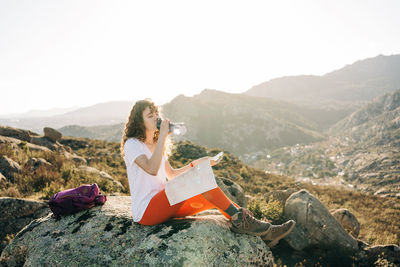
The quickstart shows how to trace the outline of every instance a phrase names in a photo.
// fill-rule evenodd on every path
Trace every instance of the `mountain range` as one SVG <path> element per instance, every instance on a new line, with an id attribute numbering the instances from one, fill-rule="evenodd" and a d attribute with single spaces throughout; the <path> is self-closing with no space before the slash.
<path id="1" fill-rule="evenodd" d="M 400 88 L 400 55 L 393 55 L 389 56 L 379 55 L 379 56 L 358 61 L 337 70 L 328 73 L 322 76 L 306 75 L 283 77 L 273 79 L 255 86 L 244 93 L 248 95 L 267 97 L 308 105 L 317 106 L 339 107 L 348 105 L 363 104 L 371 100 L 376 97 Z"/>
<path id="2" fill-rule="evenodd" d="M 260 96 L 293 103 L 310 108 L 310 116 L 314 116 L 313 120 L 317 122 L 321 129 L 327 129 L 336 122 L 353 112 L 364 104 L 376 97 L 395 90 L 400 89 L 400 55 L 392 55 L 388 56 L 380 55 L 379 56 L 358 61 L 326 74 L 322 76 L 308 75 L 280 77 L 255 86 L 244 92 L 243 95 Z M 0 124 L 27 129 L 34 131 L 39 131 L 46 126 L 56 128 L 71 125 L 91 126 L 124 123 L 134 102 L 131 101 L 112 101 L 74 110 L 53 116 L 47 116 L 53 113 L 50 109 L 41 117 L 37 117 L 41 113 L 35 112 L 28 114 L 13 115 L 7 118 L 1 117 Z M 30 118 L 34 114 L 36 118 Z"/>
<path id="3" fill-rule="evenodd" d="M 23 117 L 17 116 L 10 118 L 0 118 L 0 124 L 19 128 L 28 129 L 32 131 L 40 133 L 44 127 L 60 128 L 69 125 L 80 125 L 85 127 L 89 126 L 106 125 L 110 125 L 123 122 L 129 115 L 130 110 L 132 107 L 133 103 L 128 101 L 113 101 L 111 102 L 100 103 L 91 106 L 77 109 L 61 114 L 53 116 L 31 117 L 23 115 Z"/>

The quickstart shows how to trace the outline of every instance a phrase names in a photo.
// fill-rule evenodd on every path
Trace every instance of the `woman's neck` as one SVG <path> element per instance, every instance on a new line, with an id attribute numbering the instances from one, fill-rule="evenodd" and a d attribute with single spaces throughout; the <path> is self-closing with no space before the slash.
<path id="1" fill-rule="evenodd" d="M 151 132 L 146 132 L 146 136 L 145 143 L 148 144 L 152 144 L 150 145 L 154 144 L 153 135 L 154 137 L 154 132 L 150 133 Z"/>

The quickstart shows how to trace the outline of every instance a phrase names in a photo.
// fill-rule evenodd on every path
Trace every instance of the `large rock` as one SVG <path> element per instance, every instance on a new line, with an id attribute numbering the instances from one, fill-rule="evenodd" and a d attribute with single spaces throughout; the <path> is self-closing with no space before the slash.
<path id="1" fill-rule="evenodd" d="M 86 159 L 82 157 L 77 155 L 74 153 L 70 153 L 66 151 L 64 151 L 63 154 L 65 158 L 72 161 L 77 164 L 87 164 L 87 163 Z"/>
<path id="2" fill-rule="evenodd" d="M 227 196 L 230 199 L 240 206 L 243 207 L 247 207 L 246 202 L 246 198 L 244 192 L 244 191 L 241 186 L 230 180 L 225 178 L 216 177 L 216 180 L 217 184 L 221 189 Z"/>
<path id="3" fill-rule="evenodd" d="M 43 129 L 44 133 L 44 137 L 48 139 L 53 142 L 56 142 L 62 138 L 62 134 L 58 131 L 52 128 L 46 127 Z"/>
<path id="4" fill-rule="evenodd" d="M 293 194 L 287 199 L 284 211 L 285 217 L 296 220 L 296 226 L 294 229 L 286 238 L 287 243 L 296 250 L 312 249 L 313 247 L 324 248 L 340 253 L 351 253 L 358 250 L 358 242 L 352 236 L 348 234 L 336 219 L 332 216 L 327 208 L 316 198 L 305 189 Z"/>
<path id="5" fill-rule="evenodd" d="M 35 219 L 43 216 L 50 212 L 47 204 L 43 201 L 38 201 L 23 199 L 4 197 L 0 197 L 0 238 L 1 242 L 0 247 L 0 253 L 8 243 L 6 236 L 9 235 L 13 235 L 20 231 L 24 226 L 28 225 L 31 221 Z"/>
<path id="6" fill-rule="evenodd" d="M 31 142 L 32 143 L 41 146 L 46 147 L 51 150 L 54 151 L 63 151 L 63 150 L 60 144 L 56 143 L 53 142 L 46 138 L 47 137 L 42 136 L 40 137 L 32 137 Z"/>
<path id="7" fill-rule="evenodd" d="M 8 178 L 13 182 L 14 178 L 14 173 L 16 173 L 20 172 L 21 168 L 19 164 L 11 159 L 4 155 L 4 156 L 1 157 L 0 162 L 0 172 L 1 172 Z"/>
<path id="8" fill-rule="evenodd" d="M 343 228 L 353 236 L 357 238 L 359 234 L 360 230 L 360 224 L 355 216 L 347 209 L 342 208 L 340 209 L 332 210 L 331 213 L 338 221 L 343 227 Z"/>
<path id="9" fill-rule="evenodd" d="M 2 136 L 11 137 L 24 141 L 30 142 L 33 135 L 34 136 L 38 136 L 38 134 L 30 131 L 28 130 L 19 129 L 6 126 L 0 126 L 0 135 Z"/>
<path id="10" fill-rule="evenodd" d="M 25 166 L 29 168 L 31 172 L 34 172 L 37 168 L 42 167 L 40 168 L 51 169 L 53 168 L 52 164 L 46 161 L 45 159 L 41 158 L 29 158 L 27 162 L 26 161 Z"/>
<path id="11" fill-rule="evenodd" d="M 247 265 L 262 266 L 273 266 L 273 259 L 271 251 L 259 237 L 233 233 L 229 229 L 228 221 L 221 215 L 213 215 L 197 216 L 171 220 L 163 224 L 152 226 L 143 226 L 133 222 L 131 212 L 130 197 L 110 196 L 104 206 L 98 206 L 86 211 L 63 217 L 58 221 L 50 215 L 36 220 L 20 231 L 10 244 L 4 249 L 0 259 L 0 265 L 15 266 L 82 266 L 95 264 L 99 266 L 243 266 Z"/>
<path id="12" fill-rule="evenodd" d="M 0 136 L 0 144 L 6 144 L 10 146 L 13 150 L 17 150 L 20 145 L 21 145 L 22 141 L 18 139 L 11 137 Z M 41 146 L 29 143 L 30 142 L 25 142 L 28 147 L 30 151 L 36 151 L 51 152 L 51 150 L 50 150 L 46 147 Z"/>

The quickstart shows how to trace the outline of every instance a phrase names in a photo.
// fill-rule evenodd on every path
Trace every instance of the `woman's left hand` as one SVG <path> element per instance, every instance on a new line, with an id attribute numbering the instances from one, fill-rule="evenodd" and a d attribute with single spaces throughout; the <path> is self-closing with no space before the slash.
<path id="1" fill-rule="evenodd" d="M 219 157 L 218 160 L 215 161 L 211 158 L 213 157 L 208 157 L 210 161 L 210 165 L 213 166 L 217 165 L 222 159 L 222 157 Z"/>
<path id="2" fill-rule="evenodd" d="M 206 160 L 209 160 L 211 166 L 215 166 L 217 164 L 221 161 L 222 157 L 221 157 L 216 161 L 212 160 L 213 157 L 207 156 L 206 157 L 200 158 L 196 160 L 192 161 L 192 164 L 195 166 L 199 165 L 202 162 Z"/>

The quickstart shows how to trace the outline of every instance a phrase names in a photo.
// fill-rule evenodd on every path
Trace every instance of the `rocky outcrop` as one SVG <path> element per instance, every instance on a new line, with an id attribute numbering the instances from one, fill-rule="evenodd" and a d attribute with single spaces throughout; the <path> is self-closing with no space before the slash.
<path id="1" fill-rule="evenodd" d="M 0 126 L 0 135 L 2 136 L 11 137 L 24 141 L 30 142 L 33 135 L 34 136 L 38 136 L 38 134 L 30 131 L 28 130 L 19 129 L 6 126 Z"/>
<path id="2" fill-rule="evenodd" d="M 216 177 L 216 180 L 217 184 L 221 189 L 227 196 L 230 199 L 240 206 L 243 207 L 247 207 L 246 198 L 244 192 L 244 191 L 241 186 L 230 180 L 225 178 Z"/>
<path id="3" fill-rule="evenodd" d="M 350 233 L 352 236 L 357 238 L 359 234 L 360 230 L 360 224 L 355 216 L 347 209 L 341 208 L 343 209 L 332 210 L 331 213 L 338 221 L 343 227 L 346 231 Z"/>
<path id="4" fill-rule="evenodd" d="M 45 159 L 41 158 L 31 158 L 26 162 L 24 167 L 28 167 L 32 173 L 33 172 L 38 168 L 41 168 L 50 169 L 53 167 L 51 163 L 47 162 Z"/>
<path id="5" fill-rule="evenodd" d="M 53 151 L 59 151 L 61 147 L 61 146 L 56 143 L 53 142 L 43 136 L 39 137 L 32 137 L 31 143 L 41 146 L 47 147 L 49 149 Z"/>
<path id="6" fill-rule="evenodd" d="M 48 139 L 53 142 L 57 142 L 58 141 L 62 138 L 62 134 L 58 131 L 52 128 L 46 127 L 45 126 L 43 130 L 44 132 L 44 137 Z"/>
<path id="7" fill-rule="evenodd" d="M 20 172 L 21 168 L 19 164 L 6 156 L 2 156 L 0 159 L 0 172 L 4 174 L 4 176 L 8 178 L 9 180 L 13 181 L 14 177 L 14 174 Z"/>
<path id="8" fill-rule="evenodd" d="M 287 200 L 284 209 L 284 214 L 287 218 L 294 219 L 297 223 L 293 231 L 286 238 L 287 243 L 295 250 L 303 250 L 315 247 L 331 249 L 337 252 L 350 253 L 354 252 L 358 250 L 358 241 L 348 234 L 336 219 L 332 216 L 327 208 L 316 198 L 306 190 L 303 189 L 291 195 Z"/>
<path id="9" fill-rule="evenodd" d="M 24 141 L 11 137 L 0 136 L 0 144 L 7 144 L 16 149 L 19 145 L 20 147 Z M 50 152 L 50 150 L 46 147 L 41 146 L 29 143 L 30 142 L 25 142 L 26 145 L 30 151 L 39 151 Z"/>
<path id="10" fill-rule="evenodd" d="M 260 238 L 242 234 L 237 234 L 230 231 L 228 221 L 221 215 L 209 215 L 188 217 L 181 219 L 174 219 L 159 225 L 151 226 L 142 226 L 132 221 L 131 212 L 130 197 L 108 197 L 104 206 L 100 206 L 72 215 L 63 217 L 58 221 L 50 215 L 33 221 L 18 233 L 12 242 L 3 250 L 0 260 L 0 265 L 15 266 L 80 266 L 91 265 L 95 262 L 99 266 L 248 266 L 273 266 L 273 260 L 272 253 Z"/>
<path id="11" fill-rule="evenodd" d="M 14 235 L 21 230 L 24 226 L 28 225 L 31 221 L 35 219 L 43 216 L 50 212 L 47 205 L 44 201 L 38 201 L 23 199 L 4 197 L 0 197 L 0 238 L 1 242 L 0 247 L 0 254 L 4 247 L 8 244 L 7 235 Z"/>
<path id="12" fill-rule="evenodd" d="M 65 151 L 63 154 L 65 158 L 74 162 L 77 164 L 87 164 L 87 163 L 86 159 L 82 157 L 77 155 L 74 153 L 70 153 Z"/>

